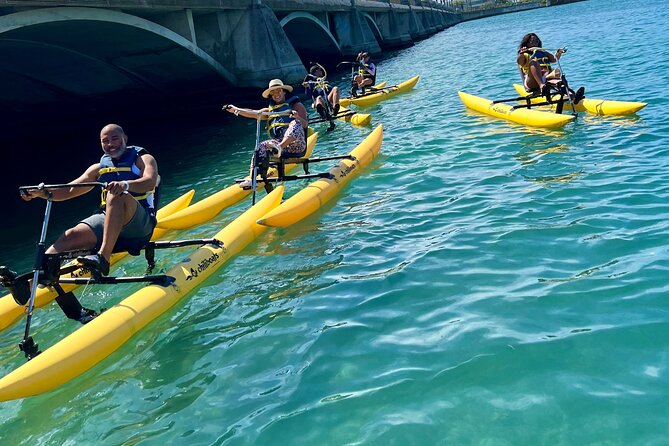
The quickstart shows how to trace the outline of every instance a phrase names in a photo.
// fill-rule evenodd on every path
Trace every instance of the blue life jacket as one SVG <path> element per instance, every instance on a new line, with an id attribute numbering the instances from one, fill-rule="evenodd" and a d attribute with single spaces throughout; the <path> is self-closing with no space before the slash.
<path id="1" fill-rule="evenodd" d="M 269 115 L 267 122 L 267 132 L 272 139 L 282 140 L 287 129 L 287 128 L 294 119 L 288 115 L 292 110 L 292 106 L 299 101 L 298 97 L 294 96 L 286 99 L 286 101 L 280 104 L 275 104 L 271 101 L 269 107 L 269 112 L 272 114 L 276 113 L 278 115 L 276 116 Z"/>
<path id="2" fill-rule="evenodd" d="M 134 146 L 128 146 L 123 154 L 119 159 L 115 160 L 105 153 L 101 158 L 99 164 L 100 164 L 98 181 L 107 183 L 114 181 L 125 181 L 137 179 L 141 177 L 141 173 L 136 164 L 138 156 L 149 153 L 145 148 Z M 142 206 L 148 209 L 154 213 L 157 207 L 157 203 L 155 197 L 156 191 L 155 189 L 145 193 L 137 193 L 128 191 L 138 202 Z M 101 207 L 104 207 L 106 203 L 106 191 L 103 189 L 101 199 Z"/>
<path id="3" fill-rule="evenodd" d="M 518 66 L 524 74 L 528 74 L 530 70 L 530 65 L 532 61 L 536 61 L 539 65 L 542 73 L 546 73 L 552 70 L 550 59 L 551 54 L 546 51 L 542 49 L 536 49 L 529 53 L 524 53 L 524 63 Z"/>

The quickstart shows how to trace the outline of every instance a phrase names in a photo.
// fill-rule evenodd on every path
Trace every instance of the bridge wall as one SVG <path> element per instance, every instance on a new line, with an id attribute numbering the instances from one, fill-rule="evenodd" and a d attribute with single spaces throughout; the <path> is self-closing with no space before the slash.
<path id="1" fill-rule="evenodd" d="M 67 1 L 45 0 L 0 0 L 0 15 L 10 16 L 14 13 L 39 16 L 54 10 L 54 6 L 69 8 L 87 7 L 99 11 L 115 11 L 142 18 L 180 36 L 202 52 L 192 51 L 194 57 L 223 75 L 222 81 L 243 87 L 263 85 L 268 78 L 279 77 L 288 82 L 297 82 L 305 73 L 304 62 L 323 50 L 325 59 L 350 58 L 363 49 L 377 55 L 386 49 L 410 45 L 461 21 L 495 14 L 506 10 L 484 10 L 460 15 L 442 2 L 414 0 L 391 0 L 383 1 L 361 0 L 181 0 L 71 0 Z M 123 47 L 123 31 L 115 36 L 117 46 Z M 0 25 L 0 40 L 4 33 Z M 73 20 L 70 27 L 78 26 Z M 303 14 L 298 19 L 294 14 Z"/>
<path id="2" fill-rule="evenodd" d="M 214 98 L 215 91 L 265 87 L 269 79 L 280 78 L 285 82 L 295 84 L 301 81 L 306 73 L 305 65 L 314 60 L 333 66 L 335 62 L 352 58 L 362 49 L 376 55 L 388 49 L 410 45 L 462 21 L 546 5 L 542 2 L 512 7 L 463 12 L 434 1 L 408 0 L 107 0 L 0 0 L 0 55 L 7 63 L 0 65 L 0 84 L 13 86 L 0 92 L 3 108 L 0 119 L 7 120 L 22 116 L 34 121 L 36 110 L 43 110 L 45 116 L 70 110 L 88 112 L 100 109 L 100 101 L 120 107 L 130 98 L 145 103 L 163 101 L 165 106 L 178 102 L 174 92 L 181 98 Z M 169 89 L 172 96 L 165 98 L 164 91 Z"/>

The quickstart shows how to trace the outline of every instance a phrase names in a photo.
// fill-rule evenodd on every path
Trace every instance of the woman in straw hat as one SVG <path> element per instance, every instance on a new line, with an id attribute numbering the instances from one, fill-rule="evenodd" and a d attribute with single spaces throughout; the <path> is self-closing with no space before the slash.
<path id="1" fill-rule="evenodd" d="M 259 174 L 265 179 L 269 165 L 269 159 L 271 154 L 284 158 L 295 158 L 304 156 L 306 152 L 306 130 L 308 126 L 308 117 L 306 109 L 297 97 L 292 95 L 292 86 L 286 85 L 279 79 L 272 79 L 262 94 L 263 98 L 270 99 L 268 107 L 257 110 L 242 109 L 232 105 L 226 107 L 227 111 L 236 115 L 254 119 L 260 119 L 267 120 L 266 130 L 271 138 L 258 144 L 255 155 Z M 241 187 L 247 187 L 251 186 L 251 180 L 241 183 Z M 273 188 L 267 181 L 264 188 L 269 192 Z M 253 161 L 251 167 L 251 176 L 253 173 Z"/>

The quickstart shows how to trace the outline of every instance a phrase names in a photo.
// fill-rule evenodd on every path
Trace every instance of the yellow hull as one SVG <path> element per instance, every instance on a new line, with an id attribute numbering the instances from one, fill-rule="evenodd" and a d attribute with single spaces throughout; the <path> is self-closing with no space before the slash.
<path id="1" fill-rule="evenodd" d="M 371 114 L 363 113 L 353 113 L 355 114 L 350 114 L 337 118 L 343 121 L 349 122 L 353 125 L 360 126 L 365 126 L 371 124 Z M 339 112 L 339 114 L 349 113 L 351 110 L 345 107 L 341 106 Z"/>
<path id="2" fill-rule="evenodd" d="M 317 210 L 343 188 L 354 175 L 367 165 L 376 157 L 380 150 L 383 138 L 383 128 L 379 124 L 350 154 L 355 158 L 351 160 L 345 159 L 340 161 L 339 165 L 330 169 L 332 179 L 321 178 L 308 185 L 275 209 L 271 211 L 258 220 L 258 224 L 266 226 L 281 227 L 296 223 Z"/>
<path id="3" fill-rule="evenodd" d="M 165 229 L 183 229 L 192 227 L 203 223 L 210 220 L 220 213 L 224 209 L 237 203 L 250 195 L 252 190 L 245 190 L 236 183 L 190 206 L 163 219 L 158 223 L 157 227 Z M 310 157 L 312 153 L 318 138 L 318 134 L 316 131 L 307 138 L 307 149 L 305 157 Z M 298 165 L 292 164 L 285 167 L 286 174 L 291 171 Z M 276 176 L 276 169 L 273 168 L 268 171 L 268 176 Z M 262 189 L 264 185 L 263 181 L 258 181 L 258 189 Z"/>
<path id="4" fill-rule="evenodd" d="M 488 115 L 517 123 L 535 127 L 556 128 L 564 126 L 565 124 L 574 120 L 574 116 L 558 114 L 550 112 L 534 110 L 523 108 L 513 109 L 510 105 L 502 103 L 494 104 L 490 100 L 472 95 L 462 92 L 458 92 L 463 103 L 469 108 Z"/>
<path id="5" fill-rule="evenodd" d="M 24 316 L 27 310 L 25 306 L 18 305 L 10 293 L 0 298 L 0 330 L 7 328 Z M 187 208 L 194 195 L 195 191 L 191 190 L 162 208 L 157 213 L 157 217 L 158 221 L 182 209 Z M 39 288 L 36 294 L 34 304 L 35 308 L 43 307 L 50 303 L 57 297 L 57 293 L 47 288 Z M 165 235 L 168 230 L 155 228 L 152 239 L 155 240 Z M 89 274 L 82 270 L 78 270 L 64 277 L 88 277 Z M 128 253 L 118 253 L 113 255 L 110 263 L 113 264 L 125 257 Z M 67 292 L 72 291 L 79 286 L 72 284 L 62 284 L 63 289 Z"/>
<path id="6" fill-rule="evenodd" d="M 224 246 L 205 245 L 196 250 L 165 273 L 175 278 L 175 283 L 166 287 L 151 285 L 139 290 L 25 364 L 0 379 L 0 401 L 4 401 L 36 395 L 53 389 L 84 373 L 115 351 L 140 330 L 171 307 L 255 239 L 265 228 L 255 223 L 257 219 L 279 205 L 283 192 L 283 186 L 279 186 L 272 192 L 213 237 L 223 242 Z"/>
<path id="7" fill-rule="evenodd" d="M 358 126 L 366 126 L 371 124 L 371 114 L 365 113 L 353 113 L 355 114 L 348 115 L 338 118 L 343 121 L 349 122 L 353 125 Z M 345 107 L 340 100 L 340 109 L 339 113 L 341 114 L 350 112 L 351 110 Z M 377 89 L 384 88 L 388 82 L 384 81 L 380 83 L 373 86 Z"/>
<path id="8" fill-rule="evenodd" d="M 576 112 L 586 112 L 598 115 L 626 115 L 636 113 L 647 105 L 647 103 L 609 100 L 585 98 L 578 103 L 573 105 Z M 519 95 L 526 96 L 527 92 L 523 86 L 519 84 L 513 84 Z M 565 102 L 563 106 L 563 113 L 568 113 L 572 112 L 571 103 Z M 540 97 L 531 99 L 532 103 L 545 102 L 545 98 Z M 555 111 L 556 105 L 550 105 L 551 109 Z"/>
<path id="9" fill-rule="evenodd" d="M 419 80 L 420 76 L 415 76 L 408 80 L 381 92 L 371 94 L 356 98 L 344 98 L 340 100 L 340 105 L 343 107 L 349 107 L 351 104 L 362 107 L 371 106 L 383 101 L 391 98 L 398 94 L 406 92 L 414 88 Z"/>

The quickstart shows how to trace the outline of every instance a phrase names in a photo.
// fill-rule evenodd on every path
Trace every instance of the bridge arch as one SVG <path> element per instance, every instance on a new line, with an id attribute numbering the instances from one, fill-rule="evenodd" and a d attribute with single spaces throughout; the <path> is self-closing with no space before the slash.
<path id="1" fill-rule="evenodd" d="M 56 7 L 24 11 L 0 17 L 0 35 L 20 28 L 51 24 L 60 22 L 79 21 L 98 21 L 136 28 L 157 35 L 178 46 L 187 50 L 210 66 L 228 81 L 232 82 L 236 80 L 234 75 L 214 59 L 192 42 L 171 30 L 160 25 L 140 17 L 117 11 L 98 8 L 72 7 Z"/>
<path id="2" fill-rule="evenodd" d="M 380 30 L 373 17 L 368 13 L 363 13 L 363 18 L 364 16 L 366 20 L 376 39 L 380 46 L 382 46 L 384 39 L 382 34 Z"/>
<path id="3" fill-rule="evenodd" d="M 325 24 L 315 16 L 309 13 L 303 12 L 294 12 L 289 14 L 279 22 L 288 38 L 300 57 L 305 62 L 317 59 L 321 61 L 325 59 L 339 59 L 343 54 L 340 46 L 336 39 Z"/>
<path id="4" fill-rule="evenodd" d="M 134 91 L 152 91 L 159 94 L 162 89 L 205 79 L 212 80 L 223 78 L 232 84 L 236 82 L 235 76 L 191 41 L 160 25 L 145 19 L 118 11 L 97 8 L 57 7 L 22 11 L 0 17 L 0 50 L 5 58 L 13 62 L 0 67 L 0 83 L 14 86 L 13 91 L 0 93 L 0 99 L 8 106 L 24 110 L 36 104 L 60 102 L 63 106 L 80 104 L 94 98 L 116 93 L 130 94 Z"/>

